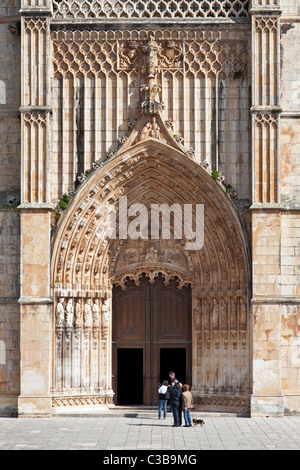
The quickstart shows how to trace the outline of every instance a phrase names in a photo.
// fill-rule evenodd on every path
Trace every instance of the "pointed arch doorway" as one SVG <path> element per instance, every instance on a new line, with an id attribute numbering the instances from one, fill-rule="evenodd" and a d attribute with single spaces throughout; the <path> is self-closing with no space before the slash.
<path id="1" fill-rule="evenodd" d="M 192 325 L 191 302 L 191 286 L 186 286 L 179 290 L 177 280 L 172 280 L 167 284 L 163 277 L 160 275 L 150 282 L 149 278 L 145 276 L 140 279 L 138 286 L 133 280 L 126 282 L 126 291 L 119 286 L 113 286 L 113 329 L 112 334 L 113 348 L 113 387 L 115 391 L 115 403 L 119 405 L 154 405 L 158 404 L 157 384 L 168 379 L 169 370 L 174 370 L 178 379 L 183 382 L 191 384 L 192 376 Z"/>

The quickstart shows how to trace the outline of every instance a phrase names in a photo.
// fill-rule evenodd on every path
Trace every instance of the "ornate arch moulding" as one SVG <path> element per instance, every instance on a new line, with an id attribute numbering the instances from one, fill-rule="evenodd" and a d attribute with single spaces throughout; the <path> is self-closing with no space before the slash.
<path id="1" fill-rule="evenodd" d="M 149 281 L 152 285 L 155 281 L 155 279 L 161 276 L 164 280 L 164 284 L 168 285 L 171 280 L 175 280 L 178 284 L 178 290 L 182 290 L 183 287 L 191 286 L 192 288 L 195 287 L 195 282 L 193 278 L 185 273 L 182 273 L 173 269 L 162 267 L 156 266 L 158 267 L 145 267 L 141 269 L 134 269 L 129 271 L 125 273 L 121 273 L 113 276 L 110 280 L 111 284 L 116 286 L 120 286 L 122 290 L 126 290 L 126 282 L 130 281 L 134 281 L 136 285 L 140 285 L 140 279 L 144 277 L 149 278 Z"/>
<path id="2" fill-rule="evenodd" d="M 182 152 L 154 139 L 150 139 L 141 142 L 111 159 L 84 182 L 74 197 L 56 230 L 52 243 L 52 287 L 56 293 L 61 291 L 64 295 L 79 296 L 86 296 L 85 291 L 98 298 L 100 292 L 107 289 L 109 279 L 119 275 L 118 282 L 128 272 L 134 270 L 134 275 L 146 268 L 155 271 L 157 267 L 161 270 L 173 268 L 165 265 L 146 264 L 121 269 L 121 272 L 112 272 L 109 264 L 106 268 L 103 259 L 107 257 L 108 250 L 115 251 L 115 247 L 100 239 L 95 239 L 95 212 L 101 203 L 106 203 L 110 200 L 116 203 L 121 186 L 127 190 L 129 197 L 132 193 L 132 187 L 136 192 L 142 190 L 145 170 L 149 178 L 155 178 L 156 164 L 162 171 L 164 167 L 173 172 L 173 177 L 169 176 L 169 181 L 160 181 L 163 186 L 166 182 L 166 190 L 171 185 L 169 190 L 171 199 L 176 196 L 177 186 L 181 192 L 186 190 L 186 181 L 190 188 L 195 186 L 199 194 L 194 194 L 195 201 L 202 200 L 200 194 L 204 194 L 202 187 L 208 187 L 204 198 L 210 205 L 220 201 L 220 221 L 224 219 L 225 227 L 218 233 L 208 235 L 220 238 L 222 232 L 223 241 L 227 238 L 223 230 L 234 230 L 233 234 L 239 241 L 230 249 L 236 252 L 236 244 L 240 246 L 237 256 L 246 260 L 245 275 L 249 278 L 250 257 L 241 227 L 238 213 L 232 202 L 206 171 L 197 164 L 184 156 Z M 97 272 L 98 279 L 96 291 L 91 285 L 87 285 L 83 280 L 88 273 Z M 174 267 L 179 280 L 193 282 L 194 277 L 186 274 Z M 81 282 L 75 283 L 75 268 L 82 272 Z M 226 214 L 231 219 L 230 228 L 225 221 Z M 214 255 L 219 258 L 219 251 L 226 249 L 220 246 Z M 105 268 L 106 275 L 103 282 L 101 272 Z M 65 277 L 68 272 L 71 276 L 69 282 Z M 83 261 L 79 260 L 80 252 L 84 256 Z M 94 252 L 93 261 L 87 261 Z M 227 235 L 229 240 L 233 240 L 232 235 Z M 56 274 L 59 270 L 61 274 L 59 279 Z M 97 268 L 97 257 L 99 257 L 99 267 Z"/>

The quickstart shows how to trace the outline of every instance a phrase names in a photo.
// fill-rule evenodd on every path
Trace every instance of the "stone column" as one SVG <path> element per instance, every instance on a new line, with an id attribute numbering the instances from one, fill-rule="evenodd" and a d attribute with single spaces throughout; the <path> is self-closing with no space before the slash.
<path id="1" fill-rule="evenodd" d="M 21 295 L 19 300 L 21 313 L 20 330 L 21 371 L 20 372 L 21 390 L 18 402 L 18 416 L 51 416 L 51 398 L 50 391 L 52 326 L 50 288 L 50 218 L 52 207 L 50 203 L 49 176 L 49 128 L 50 108 L 49 104 L 50 62 L 50 0 L 23 0 L 21 9 L 22 21 L 22 86 L 21 91 L 22 141 L 21 160 L 22 180 L 21 205 L 19 206 L 21 222 Z"/>
<path id="2" fill-rule="evenodd" d="M 253 0 L 251 9 L 252 21 L 252 137 L 253 191 L 252 220 L 253 274 L 252 313 L 252 335 L 253 357 L 252 363 L 253 383 L 251 402 L 251 416 L 278 416 L 283 414 L 283 400 L 281 392 L 281 329 L 280 276 L 281 214 L 280 197 L 280 156 L 279 143 L 281 110 L 279 101 L 280 73 L 280 13 L 279 0 L 266 1 L 262 0 Z"/>

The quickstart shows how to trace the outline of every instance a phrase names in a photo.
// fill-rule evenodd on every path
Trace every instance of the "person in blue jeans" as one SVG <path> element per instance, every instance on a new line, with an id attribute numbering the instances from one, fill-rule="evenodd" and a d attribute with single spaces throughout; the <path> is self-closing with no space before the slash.
<path id="1" fill-rule="evenodd" d="M 183 387 L 182 400 L 182 404 L 184 417 L 185 423 L 185 427 L 191 427 L 192 425 L 192 421 L 190 413 L 192 407 L 193 399 L 191 391 L 190 393 L 190 389 L 189 385 L 185 384 Z"/>
<path id="2" fill-rule="evenodd" d="M 169 389 L 170 397 L 170 403 L 171 403 L 174 420 L 174 422 L 173 426 L 176 427 L 180 427 L 182 424 L 182 401 L 181 397 L 182 393 L 182 384 L 177 381 L 175 381 L 173 387 L 172 385 Z"/>
<path id="3" fill-rule="evenodd" d="M 161 419 L 162 413 L 162 408 L 164 412 L 164 418 L 165 420 L 167 416 L 167 412 L 168 394 L 169 394 L 168 389 L 168 381 L 164 381 L 163 383 L 158 390 L 159 396 L 159 415 L 158 419 Z"/>

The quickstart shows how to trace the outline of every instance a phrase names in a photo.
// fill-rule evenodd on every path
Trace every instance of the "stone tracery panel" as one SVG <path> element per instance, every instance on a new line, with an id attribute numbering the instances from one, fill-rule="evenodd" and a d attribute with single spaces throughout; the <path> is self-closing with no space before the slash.
<path id="1" fill-rule="evenodd" d="M 221 25 L 218 29 L 206 27 L 198 31 L 162 30 L 146 31 L 142 30 L 90 31 L 52 31 L 53 91 L 53 137 L 52 158 L 59 171 L 52 174 L 51 189 L 52 198 L 61 197 L 73 183 L 78 174 L 88 171 L 100 160 L 113 155 L 118 143 L 128 137 L 132 124 L 136 120 L 142 95 L 140 91 L 145 79 L 142 72 L 146 59 L 145 49 L 150 36 L 158 48 L 158 67 L 157 80 L 160 102 L 164 104 L 163 117 L 171 123 L 173 133 L 184 142 L 186 147 L 192 149 L 195 161 L 208 161 L 213 168 L 227 174 L 233 187 L 239 184 L 240 198 L 249 196 L 250 172 L 248 155 L 250 134 L 249 114 L 247 110 L 249 95 L 249 59 L 250 49 L 246 32 L 249 25 L 236 25 L 232 28 Z M 236 167 L 233 163 L 236 154 L 242 155 L 241 172 L 236 176 Z M 235 72 L 242 79 L 235 79 Z"/>
<path id="2" fill-rule="evenodd" d="M 244 76 L 248 75 L 249 53 L 249 46 L 248 39 L 242 36 L 242 29 L 237 27 L 233 30 L 221 28 L 217 30 L 187 31 L 172 30 L 140 31 L 52 31 L 54 77 L 63 77 L 101 76 L 101 73 L 124 71 L 128 72 L 141 70 L 145 65 L 146 56 L 144 50 L 151 35 L 159 47 L 158 58 L 158 70 L 184 70 L 196 75 L 200 72 L 203 76 L 212 72 L 215 76 L 221 73 L 221 77 L 227 77 L 238 69 Z"/>
<path id="3" fill-rule="evenodd" d="M 248 16 L 248 0 L 202 0 L 198 1 L 194 0 L 183 0 L 179 1 L 167 0 L 162 0 L 158 1 L 152 0 L 86 0 L 83 2 L 80 0 L 52 0 L 54 18 L 96 18 L 103 19 L 107 18 L 114 19 L 135 19 L 140 18 L 151 19 L 175 19 L 182 18 L 186 19 L 201 18 L 244 18 Z"/>

